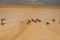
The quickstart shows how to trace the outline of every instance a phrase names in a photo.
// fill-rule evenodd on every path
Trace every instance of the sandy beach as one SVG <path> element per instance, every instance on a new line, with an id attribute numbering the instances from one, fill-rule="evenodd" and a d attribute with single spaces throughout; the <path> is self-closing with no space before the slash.
<path id="1" fill-rule="evenodd" d="M 55 7 L 51 7 L 41 6 L 0 6 L 0 40 L 60 40 L 60 9 Z M 2 25 L 1 24 L 1 19 L 6 19 L 2 22 L 6 24 Z"/>

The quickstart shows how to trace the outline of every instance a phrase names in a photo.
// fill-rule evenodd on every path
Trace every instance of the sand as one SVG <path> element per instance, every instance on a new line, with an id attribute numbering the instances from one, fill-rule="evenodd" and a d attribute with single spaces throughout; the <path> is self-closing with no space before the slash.
<path id="1" fill-rule="evenodd" d="M 41 6 L 43 7 L 37 6 L 33 6 L 31 7 L 27 6 L 29 7 L 25 6 L 26 7 L 22 6 L 18 6 L 20 7 L 16 6 L 15 7 L 13 6 L 6 6 L 4 7 L 0 7 L 0 40 L 60 40 L 60 9 L 59 8 L 45 7 Z M 3 25 L 1 25 L 1 19 L 7 19 L 5 20 L 4 21 L 5 24 Z M 33 19 L 33 20 L 32 21 L 32 19 Z M 37 20 L 38 19 L 40 20 Z M 30 20 L 30 21 L 29 22 L 29 20 Z"/>

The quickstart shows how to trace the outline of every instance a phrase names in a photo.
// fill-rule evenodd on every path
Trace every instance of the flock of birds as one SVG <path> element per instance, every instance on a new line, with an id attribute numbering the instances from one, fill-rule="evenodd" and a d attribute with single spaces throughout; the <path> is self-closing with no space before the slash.
<path id="1" fill-rule="evenodd" d="M 26 24 L 28 25 L 32 22 L 37 23 L 37 22 L 41 22 L 43 21 L 37 18 L 36 20 L 34 19 L 28 20 Z M 46 21 L 46 25 L 49 25 L 51 23 L 47 22 Z M 52 22 L 56 22 L 56 20 L 54 19 L 52 19 Z M 59 23 L 60 25 L 60 20 Z"/>

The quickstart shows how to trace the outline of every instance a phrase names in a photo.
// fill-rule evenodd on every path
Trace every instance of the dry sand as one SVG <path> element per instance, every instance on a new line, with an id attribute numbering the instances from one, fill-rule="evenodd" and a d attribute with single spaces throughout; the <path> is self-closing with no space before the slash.
<path id="1" fill-rule="evenodd" d="M 60 40 L 60 9 L 58 8 L 42 7 L 36 7 L 38 6 L 34 7 L 36 6 L 28 7 L 22 7 L 24 6 L 17 7 L 11 6 L 13 7 L 9 6 L 8 7 L 7 6 L 3 7 L 0 7 L 0 20 L 3 19 L 7 19 L 3 22 L 7 24 L 1 25 L 1 20 L 0 23 L 0 40 Z M 38 19 L 40 20 L 37 20 Z"/>

